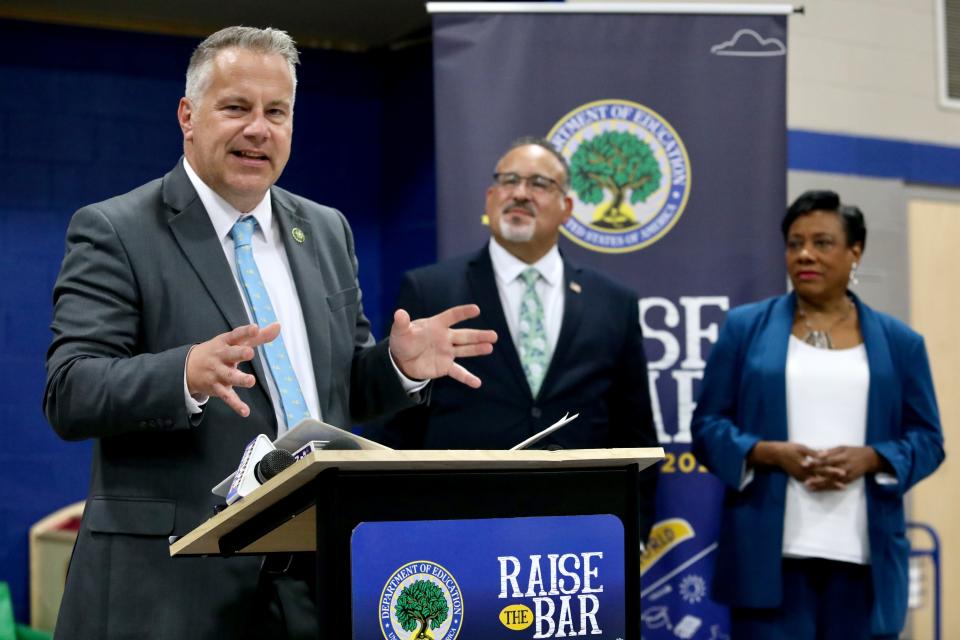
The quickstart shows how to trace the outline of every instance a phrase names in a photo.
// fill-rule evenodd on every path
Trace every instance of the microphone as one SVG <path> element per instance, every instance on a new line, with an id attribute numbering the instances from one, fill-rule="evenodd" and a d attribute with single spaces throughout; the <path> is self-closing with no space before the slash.
<path id="1" fill-rule="evenodd" d="M 257 462 L 254 468 L 254 477 L 262 485 L 283 471 L 294 463 L 295 459 L 293 455 L 285 450 L 276 449 L 268 452 Z"/>

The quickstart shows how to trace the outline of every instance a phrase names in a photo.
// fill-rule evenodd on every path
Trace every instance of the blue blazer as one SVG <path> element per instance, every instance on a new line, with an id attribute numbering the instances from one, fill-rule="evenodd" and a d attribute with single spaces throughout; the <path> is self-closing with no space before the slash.
<path id="1" fill-rule="evenodd" d="M 787 441 L 785 365 L 796 304 L 794 293 L 735 308 L 730 312 L 709 358 L 692 423 L 693 447 L 696 455 L 726 486 L 713 590 L 715 600 L 737 607 L 777 607 L 782 601 L 781 559 L 787 474 L 779 469 L 757 468 L 753 481 L 740 491 L 742 469 L 747 454 L 759 440 Z M 923 338 L 899 320 L 869 308 L 854 296 L 867 356 L 870 375 L 868 398 L 866 441 L 889 463 L 899 482 L 879 485 L 871 474 L 865 478 L 874 598 L 871 625 L 873 634 L 895 634 L 903 627 L 907 604 L 909 545 L 905 535 L 904 494 L 916 483 L 934 471 L 945 457 L 936 399 Z"/>

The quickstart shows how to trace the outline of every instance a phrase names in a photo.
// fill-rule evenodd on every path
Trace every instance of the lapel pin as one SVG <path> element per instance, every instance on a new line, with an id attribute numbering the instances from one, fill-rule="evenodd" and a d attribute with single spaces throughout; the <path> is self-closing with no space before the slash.
<path id="1" fill-rule="evenodd" d="M 580 294 L 582 290 L 581 285 L 577 282 L 572 280 L 569 284 L 569 289 L 575 293 Z"/>
<path id="2" fill-rule="evenodd" d="M 296 242 L 302 244 L 305 240 L 305 235 L 303 231 L 298 227 L 294 227 L 291 232 L 292 236 Z"/>

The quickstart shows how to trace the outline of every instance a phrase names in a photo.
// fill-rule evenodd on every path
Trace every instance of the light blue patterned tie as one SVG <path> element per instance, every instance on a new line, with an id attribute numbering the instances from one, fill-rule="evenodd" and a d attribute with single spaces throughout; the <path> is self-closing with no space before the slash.
<path id="1" fill-rule="evenodd" d="M 522 366 L 534 397 L 538 394 L 549 363 L 543 305 L 534 287 L 541 276 L 535 268 L 530 267 L 520 274 L 520 278 L 525 282 L 526 288 L 520 301 L 519 344 L 519 353 Z"/>
<path id="2" fill-rule="evenodd" d="M 254 258 L 251 243 L 256 221 L 251 215 L 238 220 L 232 228 L 230 233 L 235 245 L 236 264 L 238 275 L 256 324 L 264 327 L 276 322 L 277 318 Z M 262 346 L 280 398 L 288 429 L 303 419 L 310 417 L 302 392 L 289 358 L 281 334 L 276 339 Z"/>

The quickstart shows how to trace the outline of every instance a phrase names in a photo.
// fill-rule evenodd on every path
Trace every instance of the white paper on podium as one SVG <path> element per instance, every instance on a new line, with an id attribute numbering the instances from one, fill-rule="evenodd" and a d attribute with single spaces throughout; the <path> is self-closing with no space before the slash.
<path id="1" fill-rule="evenodd" d="M 567 412 L 562 418 L 553 424 L 514 446 L 509 450 L 521 450 L 526 448 L 569 423 L 578 417 L 579 413 L 570 416 Z"/>

